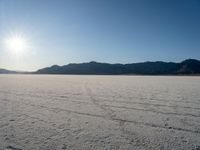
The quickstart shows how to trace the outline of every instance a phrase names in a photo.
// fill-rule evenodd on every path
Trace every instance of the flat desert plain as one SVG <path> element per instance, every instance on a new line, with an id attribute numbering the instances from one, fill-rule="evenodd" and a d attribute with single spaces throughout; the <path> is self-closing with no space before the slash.
<path id="1" fill-rule="evenodd" d="M 15 150 L 60 150 L 64 149 L 75 150 L 171 150 L 200 150 L 200 77 L 162 76 L 94 76 L 62 75 L 0 75 L 0 149 Z"/>

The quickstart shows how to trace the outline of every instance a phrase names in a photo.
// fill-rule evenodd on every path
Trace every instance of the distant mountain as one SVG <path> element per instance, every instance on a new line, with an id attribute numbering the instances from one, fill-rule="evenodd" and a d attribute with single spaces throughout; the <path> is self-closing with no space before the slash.
<path id="1" fill-rule="evenodd" d="M 8 74 L 17 73 L 17 72 L 4 69 L 1 69 L 0 67 L 0 74 Z"/>
<path id="2" fill-rule="evenodd" d="M 144 75 L 177 75 L 186 74 L 191 75 L 196 74 L 200 74 L 200 61 L 198 60 L 192 59 L 188 59 L 179 63 L 169 62 L 161 62 L 163 61 L 151 62 L 136 63 L 126 64 L 116 64 L 102 63 L 91 61 L 93 62 L 86 63 L 82 63 L 76 64 L 74 63 L 62 66 L 55 65 L 53 66 L 41 69 L 35 72 L 37 74 L 75 74 L 102 75 L 120 75 L 125 74 L 129 75 L 133 74 Z"/>

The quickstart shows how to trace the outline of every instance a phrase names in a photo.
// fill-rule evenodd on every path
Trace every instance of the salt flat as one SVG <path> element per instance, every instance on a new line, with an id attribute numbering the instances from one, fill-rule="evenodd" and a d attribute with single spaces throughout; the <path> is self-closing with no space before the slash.
<path id="1" fill-rule="evenodd" d="M 15 150 L 58 150 L 62 149 L 87 150 L 108 150 L 112 149 L 131 150 L 200 150 L 200 77 L 150 76 L 102 76 L 50 75 L 0 75 L 0 149 Z"/>

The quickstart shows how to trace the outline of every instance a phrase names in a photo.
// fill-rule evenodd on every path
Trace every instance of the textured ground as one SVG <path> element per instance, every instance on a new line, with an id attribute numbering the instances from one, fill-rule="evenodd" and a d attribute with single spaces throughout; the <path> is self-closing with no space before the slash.
<path id="1" fill-rule="evenodd" d="M 38 75 L 0 75 L 0 149 L 15 150 L 58 150 L 62 149 L 87 150 L 101 149 L 144 150 L 200 150 L 200 77 L 172 77 L 126 76 L 70 76 Z"/>

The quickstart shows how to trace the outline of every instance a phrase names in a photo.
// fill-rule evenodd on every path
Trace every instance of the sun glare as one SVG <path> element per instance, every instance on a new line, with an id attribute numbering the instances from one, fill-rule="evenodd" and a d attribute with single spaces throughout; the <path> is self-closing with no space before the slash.
<path id="1" fill-rule="evenodd" d="M 18 53 L 24 51 L 27 47 L 27 42 L 25 38 L 21 36 L 13 36 L 5 40 L 5 42 L 8 48 L 12 51 Z"/>

